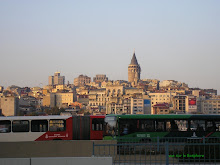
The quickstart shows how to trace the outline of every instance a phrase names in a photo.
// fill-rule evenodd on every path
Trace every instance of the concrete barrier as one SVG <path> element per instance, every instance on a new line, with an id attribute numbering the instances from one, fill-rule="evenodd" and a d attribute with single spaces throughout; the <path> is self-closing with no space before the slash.
<path id="1" fill-rule="evenodd" d="M 0 165 L 112 165 L 112 158 L 110 157 L 60 157 L 54 158 L 49 157 L 47 158 L 0 158 Z"/>
<path id="2" fill-rule="evenodd" d="M 0 161 L 0 165 L 31 165 L 30 160 L 30 158 L 1 158 Z"/>
<path id="3" fill-rule="evenodd" d="M 0 142 L 1 149 L 0 152 L 0 158 L 22 158 L 43 157 L 91 157 L 93 152 L 93 142 L 96 144 L 115 144 L 118 142 L 114 141 L 105 141 L 99 140 L 101 141 L 79 140 L 75 140 L 71 141 L 48 141 L 28 142 Z M 108 152 L 106 147 L 106 153 Z"/>
<path id="4" fill-rule="evenodd" d="M 110 157 L 71 157 L 73 158 L 68 157 L 64 157 L 62 158 L 31 158 L 31 165 L 112 165 L 112 158 Z"/>

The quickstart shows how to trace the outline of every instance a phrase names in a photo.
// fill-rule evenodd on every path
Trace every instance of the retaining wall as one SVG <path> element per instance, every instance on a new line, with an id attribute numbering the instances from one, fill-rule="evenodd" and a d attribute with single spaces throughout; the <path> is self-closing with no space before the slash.
<path id="1" fill-rule="evenodd" d="M 48 141 L 28 142 L 0 142 L 1 149 L 0 152 L 0 158 L 24 158 L 43 157 L 91 157 L 93 152 L 93 142 L 96 144 L 116 144 L 116 141 L 101 141 L 79 140 L 75 140 L 73 141 Z M 111 150 L 110 152 L 116 152 L 112 150 Z M 110 151 L 105 151 L 108 152 Z"/>

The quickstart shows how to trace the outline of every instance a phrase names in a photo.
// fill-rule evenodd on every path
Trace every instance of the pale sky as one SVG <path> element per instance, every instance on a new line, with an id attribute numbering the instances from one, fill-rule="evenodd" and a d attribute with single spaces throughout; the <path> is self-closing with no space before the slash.
<path id="1" fill-rule="evenodd" d="M 135 48 L 137 59 L 142 69 L 141 77 L 143 79 L 175 80 L 187 83 L 189 87 L 212 88 L 220 90 L 220 19 L 220 0 L 150 0 L 108 0 L 80 0 L 76 1 L 72 0 L 39 0 L 35 1 L 25 0 L 0 0 L 0 85 L 6 87 L 10 85 L 27 86 L 42 86 L 48 84 L 48 76 L 53 75 L 55 71 L 60 71 L 63 76 L 72 83 L 74 78 L 81 74 L 85 74 L 93 78 L 96 74 L 105 74 L 112 80 L 122 79 L 127 81 L 127 68 Z"/>

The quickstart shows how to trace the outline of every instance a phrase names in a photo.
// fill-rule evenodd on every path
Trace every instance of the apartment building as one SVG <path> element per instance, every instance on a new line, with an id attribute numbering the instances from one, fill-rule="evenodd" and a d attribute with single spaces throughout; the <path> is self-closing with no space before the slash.
<path id="1" fill-rule="evenodd" d="M 79 75 L 78 77 L 74 79 L 74 85 L 76 86 L 80 86 L 89 85 L 91 81 L 91 78 L 85 75 Z"/>
<path id="2" fill-rule="evenodd" d="M 203 114 L 220 114 L 220 98 L 209 98 L 211 99 L 206 99 L 201 101 L 201 110 Z"/>
<path id="3" fill-rule="evenodd" d="M 13 96 L 2 96 L 0 99 L 0 109 L 2 110 L 2 114 L 5 116 L 14 116 L 18 115 L 19 111 L 18 113 L 18 98 Z"/>
<path id="4" fill-rule="evenodd" d="M 144 108 L 143 89 L 132 88 L 128 88 L 121 85 L 110 85 L 105 88 L 90 90 L 89 95 L 89 104 L 93 110 L 94 110 L 104 111 L 105 109 L 106 114 L 144 114 L 145 110 Z"/>
<path id="5" fill-rule="evenodd" d="M 170 110 L 169 104 L 167 103 L 163 103 L 159 104 L 153 105 L 153 113 L 151 114 L 169 114 Z"/>
<path id="6" fill-rule="evenodd" d="M 69 106 L 70 104 L 74 102 L 76 97 L 75 94 L 76 93 L 70 92 L 66 93 L 49 93 L 45 96 L 43 96 L 43 106 L 51 107 L 55 107 L 56 106 L 60 108 L 65 108 Z"/>
<path id="7" fill-rule="evenodd" d="M 136 97 L 132 98 L 134 97 L 131 97 L 131 114 L 144 114 L 144 100 L 141 94 L 140 96 Z"/>
<path id="8" fill-rule="evenodd" d="M 173 99 L 175 95 L 176 97 L 176 93 L 174 92 L 160 92 L 156 93 L 156 92 L 154 93 L 149 93 L 149 95 L 151 98 L 151 114 L 153 114 L 154 113 L 153 108 L 154 105 L 164 103 L 168 103 L 171 107 L 171 109 L 173 109 L 172 104 L 173 106 Z"/>
<path id="9" fill-rule="evenodd" d="M 4 87 L 2 86 L 0 86 L 0 93 L 2 93 L 4 89 Z"/>
<path id="10" fill-rule="evenodd" d="M 54 76 L 49 76 L 48 80 L 48 84 L 51 85 L 64 85 L 65 83 L 65 76 L 60 76 L 60 72 L 56 72 L 55 71 Z"/>
<path id="11" fill-rule="evenodd" d="M 93 82 L 100 83 L 104 81 L 107 82 L 108 81 L 108 77 L 106 75 L 102 74 L 98 74 L 93 78 Z"/>
<path id="12" fill-rule="evenodd" d="M 173 103 L 174 109 L 177 113 L 185 113 L 186 111 L 186 103 L 187 95 L 176 95 L 178 96 L 174 96 L 173 100 L 174 100 L 173 102 L 174 104 Z"/>

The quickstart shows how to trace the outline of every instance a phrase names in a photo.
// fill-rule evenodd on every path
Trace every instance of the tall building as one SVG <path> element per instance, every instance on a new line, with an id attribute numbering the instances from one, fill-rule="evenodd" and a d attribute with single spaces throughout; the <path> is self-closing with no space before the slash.
<path id="1" fill-rule="evenodd" d="M 85 75 L 79 75 L 78 77 L 74 79 L 74 85 L 76 86 L 80 86 L 89 85 L 90 81 L 91 83 L 91 78 Z"/>
<path id="2" fill-rule="evenodd" d="M 99 82 L 108 81 L 108 77 L 105 76 L 107 75 L 99 74 L 97 75 L 95 75 L 97 76 L 93 78 L 94 83 L 95 82 Z"/>
<path id="3" fill-rule="evenodd" d="M 63 107 L 64 108 L 68 107 L 71 104 L 75 101 L 75 97 L 76 97 L 75 93 L 71 92 L 67 92 L 69 93 L 48 93 L 47 95 L 43 96 L 43 106 L 51 107 L 55 107 L 55 106 L 59 108 Z"/>
<path id="4" fill-rule="evenodd" d="M 186 111 L 186 103 L 187 95 L 178 95 L 173 97 L 174 101 L 174 105 L 173 103 L 174 108 L 177 113 L 185 113 Z"/>
<path id="5" fill-rule="evenodd" d="M 0 98 L 0 109 L 2 110 L 2 114 L 5 116 L 14 116 L 18 115 L 18 98 L 13 96 L 4 96 Z"/>
<path id="6" fill-rule="evenodd" d="M 173 105 L 173 98 L 177 95 L 176 92 L 166 92 L 165 91 L 161 92 L 149 93 L 149 95 L 151 98 L 151 114 L 154 114 L 154 105 L 168 103 L 169 105 Z"/>
<path id="7" fill-rule="evenodd" d="M 60 76 L 60 72 L 56 72 L 55 71 L 54 76 L 49 76 L 48 83 L 50 85 L 64 85 L 65 83 L 65 76 Z"/>
<path id="8" fill-rule="evenodd" d="M 220 112 L 220 98 L 208 98 L 210 99 L 205 99 L 201 100 L 201 112 L 204 114 L 218 114 L 219 116 Z M 198 106 L 198 103 L 197 104 Z"/>
<path id="9" fill-rule="evenodd" d="M 141 68 L 137 61 L 135 54 L 135 53 L 134 51 L 133 56 L 131 60 L 131 62 L 128 67 L 128 80 L 129 82 L 137 84 L 137 83 L 140 79 Z"/>
<path id="10" fill-rule="evenodd" d="M 4 89 L 4 87 L 2 86 L 0 86 L 0 93 L 2 93 Z"/>

